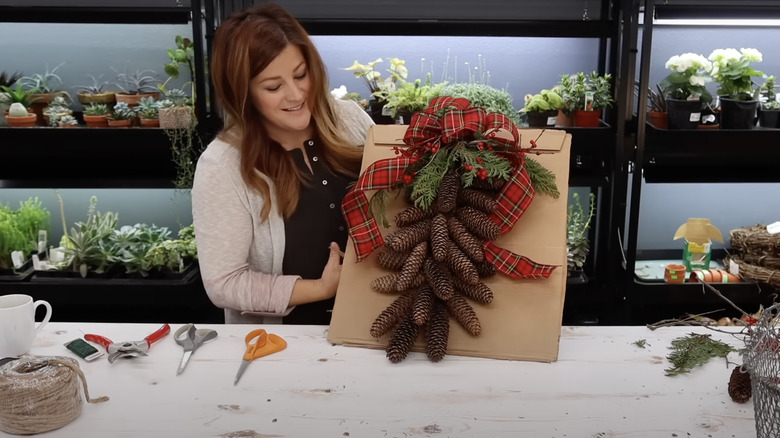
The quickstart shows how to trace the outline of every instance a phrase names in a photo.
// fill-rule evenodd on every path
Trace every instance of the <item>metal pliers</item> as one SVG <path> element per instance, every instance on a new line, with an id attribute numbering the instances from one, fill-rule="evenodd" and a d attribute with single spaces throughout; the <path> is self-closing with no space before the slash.
<path id="1" fill-rule="evenodd" d="M 161 339 L 170 332 L 170 325 L 165 323 L 162 327 L 142 340 L 138 341 L 127 341 L 119 343 L 114 343 L 109 339 L 102 336 L 91 334 L 84 335 L 87 341 L 94 342 L 106 348 L 109 355 L 108 358 L 109 363 L 113 363 L 116 359 L 121 357 L 125 358 L 130 357 L 147 356 L 147 352 L 153 343 Z"/>

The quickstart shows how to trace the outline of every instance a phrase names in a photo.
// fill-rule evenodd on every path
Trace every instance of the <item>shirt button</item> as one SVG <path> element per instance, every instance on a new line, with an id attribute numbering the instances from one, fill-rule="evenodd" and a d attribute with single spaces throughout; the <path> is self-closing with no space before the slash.
<path id="1" fill-rule="evenodd" d="M 315 162 L 319 161 L 318 160 L 318 157 L 317 156 L 313 156 L 312 160 Z"/>
<path id="2" fill-rule="evenodd" d="M 323 180 L 322 183 L 322 185 L 327 185 L 328 183 L 328 181 L 327 180 Z"/>
<path id="3" fill-rule="evenodd" d="M 307 145 L 309 146 L 313 146 L 314 144 L 315 143 L 311 140 L 309 140 L 308 142 L 307 140 Z"/>
<path id="4" fill-rule="evenodd" d="M 339 226 L 338 229 L 340 231 L 344 231 L 345 227 L 343 226 Z"/>
<path id="5" fill-rule="evenodd" d="M 335 207 L 335 203 L 332 203 L 328 206 L 332 209 L 336 208 Z"/>

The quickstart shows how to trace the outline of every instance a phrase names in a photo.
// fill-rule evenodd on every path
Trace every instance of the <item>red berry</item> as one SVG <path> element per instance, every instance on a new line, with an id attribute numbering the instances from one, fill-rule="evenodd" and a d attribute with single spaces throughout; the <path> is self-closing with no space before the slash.
<path id="1" fill-rule="evenodd" d="M 404 183 L 405 184 L 409 184 L 413 181 L 413 177 L 410 175 L 406 174 L 404 175 L 403 175 L 402 179 Z"/>
<path id="2" fill-rule="evenodd" d="M 481 157 L 477 157 L 476 160 L 477 163 L 479 164 L 483 164 L 483 159 Z"/>
<path id="3" fill-rule="evenodd" d="M 469 164 L 466 164 L 464 167 L 465 170 L 467 171 L 471 171 L 473 168 L 473 166 Z"/>

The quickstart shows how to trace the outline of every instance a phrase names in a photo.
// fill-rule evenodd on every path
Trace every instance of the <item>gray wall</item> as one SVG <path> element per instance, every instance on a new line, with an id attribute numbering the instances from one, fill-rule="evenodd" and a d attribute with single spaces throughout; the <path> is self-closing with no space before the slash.
<path id="1" fill-rule="evenodd" d="M 589 39 L 492 37 L 433 37 L 315 36 L 314 40 L 328 67 L 332 88 L 344 85 L 351 91 L 367 94 L 363 84 L 349 73 L 338 68 L 350 66 L 354 60 L 365 63 L 378 57 L 397 57 L 405 60 L 412 80 L 432 71 L 432 80 L 467 81 L 470 73 L 480 82 L 507 89 L 513 96 L 516 108 L 521 108 L 523 95 L 553 86 L 561 74 L 596 69 L 597 41 Z M 0 59 L 5 60 L 1 68 L 8 72 L 21 71 L 27 74 L 42 72 L 46 63 L 51 68 L 65 61 L 59 72 L 67 89 L 87 82 L 87 73 L 113 80 L 115 74 L 110 68 L 150 69 L 160 72 L 167 61 L 166 49 L 172 46 L 175 35 L 192 35 L 189 26 L 164 25 L 30 24 L 1 23 L 0 28 Z M 676 248 L 671 238 L 678 225 L 690 217 L 709 217 L 726 235 L 729 229 L 777 220 L 780 216 L 778 184 L 647 184 L 643 186 L 639 235 L 639 249 Z M 63 189 L 68 225 L 84 218 L 90 196 L 97 195 L 99 211 L 117 211 L 121 224 L 152 223 L 174 229 L 191 222 L 189 194 L 159 189 Z M 763 52 L 765 60 L 759 67 L 770 73 L 780 74 L 780 49 L 771 49 L 779 29 L 709 28 L 668 28 L 656 28 L 654 33 L 651 83 L 658 82 L 666 74 L 663 65 L 670 55 L 691 51 L 708 55 L 713 48 L 756 47 Z M 38 196 L 53 213 L 53 237 L 59 240 L 61 230 L 58 205 L 52 189 L 0 189 L 0 202 L 14 205 L 30 196 Z M 449 55 L 449 66 L 445 72 L 444 67 Z M 9 147 L 0 138 L 0 147 Z M 387 61 L 379 66 L 390 66 Z"/>

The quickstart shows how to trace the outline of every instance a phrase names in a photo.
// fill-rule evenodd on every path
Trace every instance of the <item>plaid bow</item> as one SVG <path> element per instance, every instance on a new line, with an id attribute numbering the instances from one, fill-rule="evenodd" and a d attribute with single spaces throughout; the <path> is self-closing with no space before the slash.
<path id="1" fill-rule="evenodd" d="M 384 241 L 375 219 L 369 215 L 369 203 L 364 191 L 387 189 L 397 185 L 407 167 L 426 151 L 458 142 L 472 140 L 478 135 L 485 135 L 500 147 L 494 152 L 509 160 L 514 166 L 514 172 L 497 196 L 498 208 L 489 217 L 501 227 L 502 233 L 509 232 L 533 201 L 534 190 L 526 170 L 517 127 L 501 113 L 489 113 L 482 108 L 471 107 L 467 99 L 447 97 L 438 97 L 433 99 L 426 110 L 414 114 L 404 137 L 404 143 L 410 147 L 397 158 L 380 160 L 370 165 L 345 197 L 342 208 L 356 252 L 356 259 L 359 263 Z M 498 271 L 514 278 L 547 278 L 556 267 L 537 263 L 487 242 L 485 246 L 486 259 L 497 267 Z M 501 130 L 511 134 L 511 140 L 494 134 Z"/>

